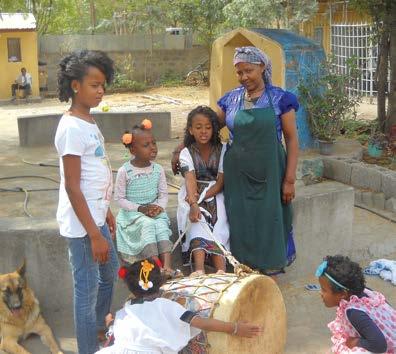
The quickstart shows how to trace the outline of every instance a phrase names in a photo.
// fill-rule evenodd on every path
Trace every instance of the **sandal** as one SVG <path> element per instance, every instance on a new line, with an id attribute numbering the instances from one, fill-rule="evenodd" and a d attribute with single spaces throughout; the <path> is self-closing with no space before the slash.
<path id="1" fill-rule="evenodd" d="M 193 272 L 190 274 L 190 277 L 197 277 L 205 275 L 205 274 L 202 270 L 198 270 Z"/>

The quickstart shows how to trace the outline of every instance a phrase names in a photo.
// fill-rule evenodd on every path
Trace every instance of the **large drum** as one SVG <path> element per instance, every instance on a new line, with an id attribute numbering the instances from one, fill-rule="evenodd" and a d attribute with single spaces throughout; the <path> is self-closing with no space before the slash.
<path id="1" fill-rule="evenodd" d="M 274 281 L 269 277 L 261 275 L 251 275 L 244 277 L 239 277 L 233 274 L 213 274 L 192 278 L 183 278 L 168 282 L 163 286 L 164 296 L 180 303 L 189 310 L 194 311 L 204 317 L 211 317 L 219 320 L 232 322 L 239 321 L 246 321 L 261 325 L 263 329 L 262 334 L 254 338 L 244 338 L 223 333 L 208 332 L 207 334 L 203 333 L 191 341 L 183 353 L 238 354 L 248 353 L 253 354 L 272 354 L 283 353 L 286 339 L 286 311 L 281 292 Z"/>

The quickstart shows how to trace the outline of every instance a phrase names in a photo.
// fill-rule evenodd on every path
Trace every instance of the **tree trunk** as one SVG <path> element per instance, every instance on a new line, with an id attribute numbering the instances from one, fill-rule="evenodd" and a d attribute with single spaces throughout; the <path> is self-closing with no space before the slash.
<path id="1" fill-rule="evenodd" d="M 94 34 L 96 26 L 96 12 L 94 0 L 90 0 L 90 9 L 91 27 L 91 34 Z"/>
<path id="2" fill-rule="evenodd" d="M 386 92 L 388 84 L 388 67 L 389 45 L 389 32 L 388 32 L 385 24 L 380 30 L 381 32 L 380 36 L 377 69 L 377 116 L 379 124 L 381 131 L 385 132 L 386 114 Z"/>
<path id="3" fill-rule="evenodd" d="M 391 132 L 392 126 L 396 126 L 396 6 L 395 2 L 393 2 L 390 15 L 390 48 L 389 52 L 390 62 L 390 89 L 388 97 L 388 110 L 387 119 L 386 130 L 389 134 Z"/>

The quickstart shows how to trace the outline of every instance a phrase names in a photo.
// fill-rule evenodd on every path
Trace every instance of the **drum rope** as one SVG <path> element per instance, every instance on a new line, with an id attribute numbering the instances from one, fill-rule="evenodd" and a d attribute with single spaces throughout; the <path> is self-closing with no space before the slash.
<path id="1" fill-rule="evenodd" d="M 226 250 L 222 244 L 218 241 L 211 230 L 206 221 L 200 220 L 198 222 L 204 231 L 216 244 L 220 249 L 225 257 L 234 268 L 234 273 L 238 276 L 246 276 L 250 274 L 259 274 L 259 272 L 253 270 L 246 265 L 241 263 L 234 257 L 230 251 Z M 186 228 L 183 233 L 181 233 L 176 241 L 173 246 L 171 252 L 173 252 L 186 234 L 190 230 L 191 226 L 191 222 L 188 220 Z M 206 210 L 200 207 L 201 212 L 208 213 Z"/>

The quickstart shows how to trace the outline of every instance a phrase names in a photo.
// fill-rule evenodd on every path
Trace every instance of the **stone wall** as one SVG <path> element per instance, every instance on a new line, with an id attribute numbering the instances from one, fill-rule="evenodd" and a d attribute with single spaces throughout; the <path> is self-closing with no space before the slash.
<path id="1" fill-rule="evenodd" d="M 364 205 L 365 207 L 388 211 L 392 213 L 396 213 L 396 172 L 380 166 L 365 163 L 355 159 L 339 157 L 329 157 L 323 158 L 324 170 L 323 176 L 355 187 L 355 204 L 360 205 Z"/>
<path id="2" fill-rule="evenodd" d="M 154 49 L 151 52 L 151 43 L 144 39 L 144 37 L 136 39 L 132 36 L 99 36 L 60 36 L 44 36 L 40 38 L 39 55 L 39 60 L 47 63 L 48 83 L 48 92 L 55 92 L 57 83 L 56 75 L 58 68 L 58 64 L 62 57 L 74 50 L 88 49 L 105 51 L 115 62 L 117 71 L 128 74 L 131 79 L 138 81 L 145 81 L 150 84 L 154 84 L 158 83 L 163 75 L 172 74 L 179 76 L 184 76 L 192 69 L 207 59 L 208 55 L 206 49 L 200 46 L 193 46 L 184 38 L 174 39 L 171 35 L 171 39 L 163 40 L 154 45 Z"/>

